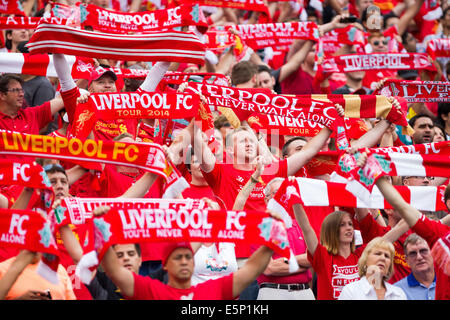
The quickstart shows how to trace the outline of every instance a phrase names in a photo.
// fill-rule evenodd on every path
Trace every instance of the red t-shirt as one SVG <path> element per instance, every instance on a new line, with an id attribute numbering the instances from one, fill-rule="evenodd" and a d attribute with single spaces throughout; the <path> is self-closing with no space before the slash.
<path id="1" fill-rule="evenodd" d="M 233 300 L 233 296 L 232 292 L 233 288 L 233 274 L 228 275 L 214 280 L 209 280 L 187 289 L 179 289 L 173 288 L 157 280 L 152 279 L 148 277 L 137 275 L 133 273 L 134 281 L 134 295 L 131 297 L 125 297 L 126 299 L 133 300 Z"/>
<path id="2" fill-rule="evenodd" d="M 346 258 L 339 255 L 332 255 L 319 243 L 313 257 L 309 251 L 307 251 L 307 255 L 308 259 L 311 263 L 313 268 L 317 275 L 317 300 L 337 300 L 344 286 L 352 282 L 359 280 L 358 267 L 358 262 L 361 252 L 360 247 L 353 253 L 352 253 Z"/>
<path id="3" fill-rule="evenodd" d="M 39 130 L 43 128 L 50 122 L 53 120 L 51 112 L 51 108 L 49 100 L 43 104 L 39 106 L 24 108 L 26 109 L 20 109 L 16 117 L 12 118 L 4 113 L 0 112 L 0 129 L 28 134 L 39 134 Z"/>
<path id="4" fill-rule="evenodd" d="M 200 186 L 194 185 L 190 182 L 190 187 L 184 190 L 182 193 L 183 198 L 200 199 L 204 198 L 205 197 L 210 199 L 214 201 L 216 201 L 216 197 L 215 197 L 214 193 L 209 185 L 205 186 Z"/>
<path id="5" fill-rule="evenodd" d="M 418 222 L 410 229 L 425 239 L 429 245 L 431 249 L 437 240 L 441 237 L 445 235 L 450 231 L 450 227 L 443 224 L 437 221 L 433 221 L 422 215 Z M 435 265 L 436 281 L 436 287 L 435 300 L 450 300 L 450 276 L 446 275 L 443 271 L 439 266 Z"/>
<path id="6" fill-rule="evenodd" d="M 203 176 L 211 187 L 214 193 L 219 200 L 219 204 L 225 205 L 225 209 L 230 210 L 232 209 L 239 191 L 243 188 L 250 178 L 254 171 L 252 170 L 247 171 L 235 169 L 233 164 L 216 163 L 213 170 L 209 173 L 203 172 Z M 266 205 L 264 201 L 264 189 L 267 183 L 276 177 L 287 178 L 287 160 L 282 160 L 271 165 L 265 168 L 260 180 L 253 189 L 246 202 L 243 210 L 266 211 Z M 236 248 L 236 258 L 246 258 L 250 256 L 250 245 L 241 245 Z"/>
<path id="7" fill-rule="evenodd" d="M 321 94 L 321 90 L 319 85 L 315 86 L 313 84 L 313 77 L 302 69 L 300 66 L 297 71 L 288 76 L 285 80 L 281 82 L 281 86 L 282 94 L 293 94 L 297 95 L 306 94 Z"/>
<path id="8" fill-rule="evenodd" d="M 388 282 L 393 284 L 407 276 L 411 273 L 411 270 L 407 263 L 405 259 L 405 255 L 403 247 L 404 242 L 411 233 L 409 230 L 398 239 L 398 240 L 393 243 L 395 249 L 394 266 L 395 271 L 393 275 Z M 360 230 L 364 243 L 368 243 L 369 242 L 376 237 L 381 237 L 391 230 L 391 226 L 384 227 L 378 224 L 369 213 L 363 220 L 359 221 Z"/>

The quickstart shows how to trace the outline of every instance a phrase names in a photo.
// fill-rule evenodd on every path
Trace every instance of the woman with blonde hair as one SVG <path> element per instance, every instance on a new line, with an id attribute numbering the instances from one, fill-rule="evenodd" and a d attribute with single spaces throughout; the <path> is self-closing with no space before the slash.
<path id="1" fill-rule="evenodd" d="M 394 262 L 395 250 L 393 244 L 381 237 L 376 237 L 367 244 L 358 262 L 360 280 L 349 284 L 344 287 L 338 300 L 406 300 L 406 295 L 402 289 L 387 282 L 394 272 Z"/>
<path id="2" fill-rule="evenodd" d="M 358 265 L 357 265 L 361 250 L 355 248 L 354 228 L 351 216 L 348 212 L 338 211 L 329 214 L 323 221 L 321 228 L 320 243 L 314 230 L 309 223 L 308 217 L 301 204 L 294 204 L 293 207 L 295 217 L 303 233 L 307 248 L 307 256 L 317 276 L 317 300 L 329 300 L 338 299 L 342 289 L 348 283 L 359 280 Z"/>

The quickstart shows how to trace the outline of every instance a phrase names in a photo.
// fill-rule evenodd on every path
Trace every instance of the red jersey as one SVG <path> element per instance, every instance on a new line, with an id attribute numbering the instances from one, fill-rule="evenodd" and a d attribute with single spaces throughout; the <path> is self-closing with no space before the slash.
<path id="1" fill-rule="evenodd" d="M 352 253 L 346 258 L 339 255 L 331 255 L 322 244 L 318 244 L 313 257 L 309 251 L 307 251 L 307 255 L 308 259 L 311 263 L 313 268 L 317 275 L 317 300 L 337 300 L 344 286 L 360 279 L 358 272 L 358 262 L 361 252 L 360 247 L 353 253 Z"/>
<path id="2" fill-rule="evenodd" d="M 159 281 L 148 277 L 137 275 L 133 273 L 134 281 L 134 295 L 131 297 L 125 297 L 126 299 L 133 300 L 233 300 L 233 296 L 232 292 L 233 288 L 233 273 L 215 280 L 209 280 L 187 289 L 177 289 L 169 286 Z"/>
<path id="3" fill-rule="evenodd" d="M 418 222 L 410 229 L 425 239 L 428 243 L 430 248 L 432 248 L 437 240 L 441 237 L 445 235 L 450 231 L 450 227 L 443 224 L 438 221 L 434 221 L 427 218 L 426 216 L 422 215 Z M 450 276 L 446 275 L 441 268 L 435 265 L 436 281 L 436 285 L 435 300 L 450 300 Z"/>
<path id="4" fill-rule="evenodd" d="M 403 247 L 404 242 L 411 233 L 410 229 L 401 236 L 398 240 L 393 243 L 395 249 L 394 266 L 395 271 L 393 275 L 388 282 L 393 284 L 407 276 L 411 273 L 411 270 L 405 259 L 405 255 Z M 376 237 L 381 237 L 391 230 L 391 226 L 384 227 L 378 224 L 369 213 L 363 220 L 359 221 L 360 230 L 363 238 L 364 244 L 369 242 Z"/>

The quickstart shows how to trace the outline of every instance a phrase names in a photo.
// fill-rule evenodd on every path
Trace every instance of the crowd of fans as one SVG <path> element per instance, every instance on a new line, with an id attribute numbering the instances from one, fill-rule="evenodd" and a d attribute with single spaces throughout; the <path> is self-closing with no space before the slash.
<path id="1" fill-rule="evenodd" d="M 25 250 L 0 247 L 0 298 L 34 300 L 61 299 L 111 300 L 124 299 L 191 299 L 292 300 L 339 299 L 406 299 L 429 300 L 450 298 L 450 278 L 432 262 L 431 249 L 435 242 L 449 231 L 450 189 L 445 190 L 446 212 L 420 212 L 400 197 L 392 185 L 419 186 L 449 185 L 448 177 L 409 177 L 380 178 L 376 184 L 393 209 L 376 209 L 294 206 L 295 218 L 287 229 L 290 246 L 300 268 L 291 273 L 288 261 L 265 246 L 239 245 L 232 243 L 151 243 L 117 244 L 109 248 L 90 284 L 83 284 L 75 275 L 75 267 L 82 257 L 86 228 L 82 225 L 63 227 L 55 237 L 62 256 L 58 270 L 59 284 L 52 284 L 38 275 L 36 270 L 41 254 Z M 315 41 L 295 39 L 288 48 L 268 47 L 239 54 L 233 45 L 220 53 L 207 50 L 204 66 L 187 63 L 95 60 L 97 66 L 88 79 L 73 79 L 65 55 L 53 53 L 53 62 L 58 78 L 24 74 L 1 74 L 0 79 L 0 129 L 29 134 L 66 137 L 75 125 L 73 110 L 92 93 L 153 91 L 161 90 L 160 82 L 168 72 L 224 74 L 234 88 L 267 88 L 275 93 L 287 95 L 316 94 L 371 94 L 387 79 L 397 79 L 448 82 L 450 54 L 432 61 L 438 71 L 432 77 L 421 70 L 377 70 L 334 73 L 327 78 L 321 72 Z M 146 142 L 166 144 L 165 152 L 190 185 L 178 197 L 201 199 L 212 209 L 264 211 L 284 180 L 292 176 L 329 180 L 329 175 L 311 177 L 304 168 L 319 151 L 335 150 L 332 130 L 325 127 L 313 137 L 266 134 L 256 131 L 235 115 L 213 109 L 215 142 L 220 146 L 210 150 L 206 136 L 191 119 L 131 119 L 97 120 L 89 139 L 123 142 Z M 334 54 L 400 52 L 424 52 L 429 39 L 450 37 L 450 19 L 449 2 L 441 0 L 438 19 L 424 20 L 429 0 L 327 0 L 323 2 L 305 1 L 266 1 L 270 18 L 259 12 L 229 8 L 201 6 L 210 26 L 222 26 L 274 22 L 315 21 L 322 35 L 349 26 L 341 18 L 356 15 L 356 22 L 350 22 L 365 34 L 365 46 L 341 45 Z M 66 197 L 102 198 L 163 198 L 164 180 L 143 170 L 103 163 L 100 170 L 88 170 L 66 160 L 36 159 L 43 167 L 55 192 L 55 203 Z M 410 137 L 401 128 L 385 119 L 361 119 L 353 124 L 364 128 L 363 134 L 348 137 L 353 148 L 398 146 L 448 141 L 450 137 L 450 102 L 408 103 L 407 119 L 414 132 Z M 28 187 L 1 185 L 0 208 L 32 210 L 37 200 L 37 190 Z M 130 12 L 163 9 L 174 4 L 163 1 L 130 0 L 126 1 L 90 0 L 83 1 L 106 9 Z M 35 30 L 3 30 L 3 53 L 28 53 L 26 45 Z M 26 0 L 21 2 L 26 15 L 39 17 L 51 14 L 51 2 Z M 109 67 L 149 70 L 145 79 L 121 79 Z M 170 125 L 170 136 L 158 141 L 154 132 Z M 108 213 L 108 207 L 99 207 L 93 213 L 98 216 Z M 75 1 L 62 0 L 53 2 L 75 7 Z M 183 92 L 187 86 L 179 85 L 169 90 Z"/>

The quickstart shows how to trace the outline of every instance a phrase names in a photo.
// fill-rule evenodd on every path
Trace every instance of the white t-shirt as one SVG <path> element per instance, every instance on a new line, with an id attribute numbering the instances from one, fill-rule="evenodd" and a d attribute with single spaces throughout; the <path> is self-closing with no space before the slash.
<path id="1" fill-rule="evenodd" d="M 191 279 L 191 285 L 195 285 L 211 279 L 216 279 L 222 277 L 238 270 L 235 252 L 235 243 L 218 243 L 208 246 L 202 245 L 194 255 L 195 263 L 194 273 Z"/>

